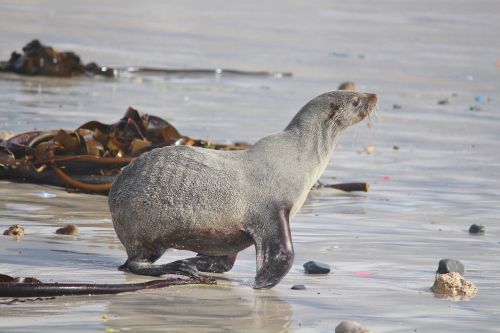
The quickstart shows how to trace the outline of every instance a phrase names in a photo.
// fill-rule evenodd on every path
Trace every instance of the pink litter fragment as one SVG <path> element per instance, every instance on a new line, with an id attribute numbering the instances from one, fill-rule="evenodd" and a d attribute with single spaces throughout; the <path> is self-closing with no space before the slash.
<path id="1" fill-rule="evenodd" d="M 368 277 L 372 277 L 373 275 L 373 273 L 372 272 L 360 271 L 355 273 L 356 275 L 356 276 L 365 278 Z"/>

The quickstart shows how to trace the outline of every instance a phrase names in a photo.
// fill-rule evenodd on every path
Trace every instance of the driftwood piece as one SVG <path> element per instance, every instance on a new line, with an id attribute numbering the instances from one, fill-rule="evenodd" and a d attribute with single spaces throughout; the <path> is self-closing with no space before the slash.
<path id="1" fill-rule="evenodd" d="M 348 192 L 360 191 L 363 192 L 369 192 L 370 188 L 370 184 L 365 182 L 360 182 L 362 183 L 350 183 L 330 184 L 325 184 L 321 187 L 332 188 Z"/>
<path id="2" fill-rule="evenodd" d="M 15 278 L 4 274 L 0 274 L 0 297 L 49 297 L 58 296 L 81 295 L 116 294 L 126 292 L 130 292 L 147 289 L 153 289 L 162 288 L 170 286 L 183 285 L 206 284 L 216 284 L 215 280 L 207 277 L 173 278 L 153 280 L 141 283 L 119 284 L 97 284 L 75 283 L 44 283 L 33 277 L 21 278 Z"/>

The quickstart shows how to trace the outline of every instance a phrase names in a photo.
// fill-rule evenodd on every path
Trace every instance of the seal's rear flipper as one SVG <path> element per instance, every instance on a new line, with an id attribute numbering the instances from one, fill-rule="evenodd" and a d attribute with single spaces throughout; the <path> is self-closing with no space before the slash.
<path id="1" fill-rule="evenodd" d="M 184 260 L 185 261 L 194 264 L 198 270 L 202 272 L 217 273 L 222 273 L 227 272 L 232 269 L 233 266 L 236 259 L 237 254 L 230 255 L 224 256 L 209 256 L 198 254 L 198 256 Z"/>
<path id="2" fill-rule="evenodd" d="M 289 224 L 289 216 L 292 205 L 286 205 L 279 207 L 276 218 L 276 220 L 264 224 L 266 230 L 258 234 L 252 234 L 255 243 L 257 255 L 257 273 L 254 286 L 255 289 L 266 289 L 271 288 L 277 284 L 289 271 L 293 263 L 294 257 L 294 253 Z"/>
<path id="3" fill-rule="evenodd" d="M 154 276 L 158 276 L 166 274 L 181 275 L 191 277 L 198 277 L 198 270 L 194 264 L 186 260 L 181 260 L 166 264 L 162 265 L 155 265 L 149 262 L 128 259 L 125 264 L 124 264 L 118 268 L 122 270 L 127 270 L 133 273 L 140 275 Z"/>

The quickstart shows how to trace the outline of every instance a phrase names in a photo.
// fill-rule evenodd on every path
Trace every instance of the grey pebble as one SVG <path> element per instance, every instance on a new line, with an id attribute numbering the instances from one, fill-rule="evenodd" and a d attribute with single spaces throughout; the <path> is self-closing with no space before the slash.
<path id="1" fill-rule="evenodd" d="M 449 97 L 442 100 L 439 100 L 438 103 L 440 105 L 447 105 L 451 104 L 451 100 Z"/>
<path id="2" fill-rule="evenodd" d="M 485 228 L 484 225 L 472 224 L 469 229 L 469 233 L 474 234 L 478 234 L 483 233 L 485 232 Z"/>
<path id="3" fill-rule="evenodd" d="M 306 290 L 306 286 L 302 284 L 298 284 L 300 285 L 294 285 L 290 288 L 293 290 Z"/>
<path id="4" fill-rule="evenodd" d="M 329 265 L 327 264 L 314 261 L 310 261 L 303 264 L 303 266 L 306 274 L 326 274 L 330 272 L 331 270 Z"/>
<path id="5" fill-rule="evenodd" d="M 440 274 L 444 274 L 452 272 L 456 272 L 463 276 L 464 272 L 464 266 L 460 261 L 453 259 L 442 259 L 439 261 L 437 273 Z"/>
<path id="6" fill-rule="evenodd" d="M 335 329 L 335 333 L 371 333 L 371 331 L 363 327 L 358 323 L 354 321 L 342 321 Z"/>

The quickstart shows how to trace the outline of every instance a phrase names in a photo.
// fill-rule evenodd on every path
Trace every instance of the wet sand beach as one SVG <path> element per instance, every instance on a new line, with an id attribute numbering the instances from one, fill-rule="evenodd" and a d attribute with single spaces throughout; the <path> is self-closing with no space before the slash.
<path id="1" fill-rule="evenodd" d="M 301 107 L 318 94 L 335 89 L 342 81 L 355 81 L 359 90 L 379 94 L 377 114 L 345 132 L 321 181 L 327 183 L 366 181 L 372 184 L 370 193 L 345 193 L 329 189 L 314 190 L 291 224 L 296 259 L 290 273 L 273 290 L 255 291 L 251 287 L 255 273 L 255 252 L 253 247 L 240 253 L 232 271 L 218 277 L 218 286 L 185 286 L 107 296 L 65 297 L 0 304 L 0 332 L 332 332 L 341 320 L 355 320 L 374 332 L 500 332 L 500 90 L 499 2 L 493 1 L 334 1 L 290 2 L 280 1 L 239 3 L 182 1 L 142 1 L 140 6 L 131 1 L 83 2 L 46 1 L 0 2 L 0 59 L 6 59 L 34 37 L 60 50 L 71 50 L 79 54 L 84 62 L 94 61 L 106 66 L 140 66 L 178 68 L 221 68 L 294 72 L 292 77 L 190 76 L 168 76 L 160 74 L 124 74 L 115 79 L 85 77 L 62 79 L 0 74 L 0 132 L 22 132 L 34 129 L 73 129 L 92 119 L 111 124 L 121 118 L 128 106 L 167 119 L 184 135 L 225 143 L 241 141 L 252 143 L 267 134 L 282 130 Z M 19 241 L 3 235 L 0 244 L 0 273 L 15 276 L 34 276 L 44 281 L 113 283 L 146 281 L 150 279 L 116 270 L 127 258 L 114 232 L 105 196 L 73 193 L 54 187 L 0 181 L 0 232 L 15 224 L 23 224 L 27 234 Z M 465 276 L 476 284 L 480 292 L 471 300 L 457 302 L 436 298 L 430 291 L 441 258 L 456 258 L 465 264 Z M 331 265 L 330 275 L 304 275 L 302 264 L 312 259 Z M 74 223 L 80 228 L 77 236 L 55 235 L 55 229 Z M 159 262 L 165 263 L 192 255 L 184 251 L 168 251 Z M 467 230 L 473 222 L 487 227 L 484 235 L 470 235 Z M 305 284 L 307 290 L 290 290 L 294 284 Z M 370 155 L 363 149 L 368 146 L 376 147 Z M 451 104 L 437 104 L 448 97 Z"/>

